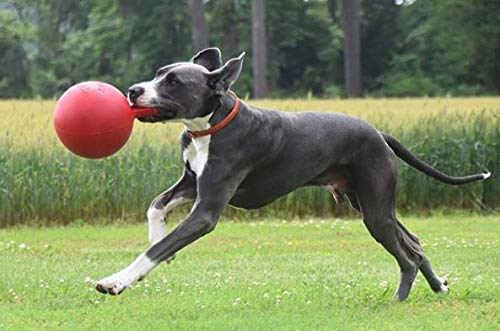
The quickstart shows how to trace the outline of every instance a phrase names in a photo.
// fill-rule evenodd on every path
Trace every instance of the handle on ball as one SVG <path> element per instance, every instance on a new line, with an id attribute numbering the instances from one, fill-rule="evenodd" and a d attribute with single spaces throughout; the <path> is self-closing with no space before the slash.
<path id="1" fill-rule="evenodd" d="M 159 113 L 157 109 L 155 108 L 148 107 L 144 107 L 132 106 L 132 110 L 134 111 L 134 116 L 137 118 L 151 116 L 157 115 Z"/>

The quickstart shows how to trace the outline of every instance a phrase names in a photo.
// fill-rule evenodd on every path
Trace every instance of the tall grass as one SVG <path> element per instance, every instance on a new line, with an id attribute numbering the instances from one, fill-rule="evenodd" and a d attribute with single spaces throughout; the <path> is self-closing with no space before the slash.
<path id="1" fill-rule="evenodd" d="M 70 154 L 56 138 L 52 124 L 54 101 L 13 101 L 0 101 L 0 226 L 24 223 L 65 223 L 80 219 L 90 223 L 97 218 L 113 218 L 142 219 L 150 200 L 178 179 L 182 169 L 178 139 L 182 126 L 177 124 L 153 125 L 137 123 L 129 143 L 118 154 L 103 160 L 85 160 Z M 398 202 L 398 206 L 406 211 L 418 212 L 433 209 L 459 209 L 496 210 L 499 204 L 500 188 L 498 181 L 500 142 L 498 119 L 500 112 L 500 98 L 440 99 L 366 99 L 350 101 L 342 100 L 269 100 L 248 102 L 262 107 L 291 111 L 318 110 L 345 112 L 364 118 L 380 129 L 396 137 L 412 151 L 437 168 L 449 174 L 460 175 L 476 173 L 488 168 L 494 174 L 490 180 L 461 187 L 451 187 L 435 181 L 401 163 Z M 331 196 L 320 189 L 309 188 L 298 190 L 267 207 L 250 215 L 229 209 L 233 216 L 271 215 L 277 217 L 296 215 L 341 215 L 349 212 L 346 206 L 335 206 Z"/>

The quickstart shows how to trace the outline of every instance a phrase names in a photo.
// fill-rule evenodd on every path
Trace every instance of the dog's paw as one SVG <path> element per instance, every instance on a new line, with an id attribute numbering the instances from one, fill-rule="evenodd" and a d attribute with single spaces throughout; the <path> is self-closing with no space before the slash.
<path id="1" fill-rule="evenodd" d="M 96 285 L 96 290 L 99 292 L 104 294 L 117 295 L 121 294 L 123 291 L 131 286 L 131 283 L 123 280 L 115 280 L 107 278 L 104 279 L 99 281 L 98 281 Z"/>
<path id="2" fill-rule="evenodd" d="M 105 294 L 118 295 L 131 286 L 136 282 L 141 280 L 158 264 L 154 262 L 143 253 L 137 257 L 135 261 L 131 263 L 128 267 L 117 273 L 101 280 L 97 282 L 96 289 L 98 291 Z"/>
<path id="3" fill-rule="evenodd" d="M 127 273 L 124 269 L 123 271 L 117 273 L 111 276 L 104 278 L 97 282 L 96 286 L 96 290 L 104 294 L 117 295 L 121 293 L 131 286 L 134 282 L 134 278 L 127 277 Z"/>
<path id="4" fill-rule="evenodd" d="M 448 286 L 448 282 L 446 278 L 444 277 L 439 277 L 440 281 L 441 281 L 441 285 L 438 291 L 436 292 L 441 293 L 442 293 L 446 294 L 450 292 L 450 290 Z"/>

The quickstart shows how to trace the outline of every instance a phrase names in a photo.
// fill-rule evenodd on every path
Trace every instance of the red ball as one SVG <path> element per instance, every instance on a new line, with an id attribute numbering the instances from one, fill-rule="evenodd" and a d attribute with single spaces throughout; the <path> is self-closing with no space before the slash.
<path id="1" fill-rule="evenodd" d="M 80 156 L 93 159 L 107 157 L 118 151 L 127 141 L 132 131 L 135 114 L 122 92 L 110 84 L 94 81 L 90 81 L 77 84 L 68 89 L 61 97 L 57 103 L 54 118 L 54 124 L 57 135 L 63 144 L 71 151 Z M 147 116 L 153 114 L 156 109 L 146 109 L 146 112 L 141 112 L 141 116 Z"/>

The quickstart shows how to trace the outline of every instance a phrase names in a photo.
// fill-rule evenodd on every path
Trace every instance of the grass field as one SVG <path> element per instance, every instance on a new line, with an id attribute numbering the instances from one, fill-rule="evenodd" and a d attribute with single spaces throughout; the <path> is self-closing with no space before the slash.
<path id="1" fill-rule="evenodd" d="M 500 326 L 499 298 L 500 252 L 499 246 L 500 218 L 496 216 L 451 215 L 428 218 L 404 218 L 403 222 L 421 238 L 428 256 L 439 274 L 447 276 L 451 284 L 451 293 L 447 295 L 434 295 L 420 274 L 408 302 L 395 304 L 391 298 L 398 281 L 398 269 L 396 263 L 370 236 L 360 221 L 345 221 L 330 219 L 309 219 L 287 222 L 278 219 L 267 221 L 256 220 L 246 223 L 222 222 L 214 232 L 181 252 L 172 264 L 158 266 L 147 279 L 117 297 L 100 295 L 93 288 L 93 281 L 121 269 L 148 246 L 145 225 L 78 226 L 43 228 L 15 228 L 0 230 L 0 330 L 52 330 L 56 329 L 143 330 L 159 329 L 166 330 L 345 330 L 498 330 Z"/>
<path id="2" fill-rule="evenodd" d="M 92 161 L 79 158 L 67 151 L 57 139 L 53 129 L 52 118 L 55 101 L 30 101 L 6 100 L 0 102 L 0 206 L 0 226 L 19 224 L 66 224 L 78 219 L 90 223 L 99 218 L 143 221 L 146 208 L 153 198 L 178 179 L 182 169 L 178 141 L 182 126 L 178 124 L 152 125 L 138 123 L 128 144 L 117 154 L 104 160 Z M 247 102 L 264 108 L 290 111 L 317 110 L 349 113 L 367 120 L 378 128 L 395 136 L 412 151 L 437 168 L 450 174 L 461 175 L 483 172 L 487 167 L 493 174 L 490 180 L 458 188 L 439 183 L 401 163 L 398 207 L 411 213 L 439 209 L 462 209 L 491 212 L 498 209 L 500 204 L 500 126 L 498 122 L 500 111 L 500 97 L 484 98 L 434 98 L 335 100 L 264 100 Z M 321 189 L 304 189 L 293 193 L 255 214 L 261 217 L 287 217 L 297 215 L 349 215 L 346 208 L 334 206 L 330 195 Z M 238 212 L 230 212 L 230 217 L 238 217 Z"/>

